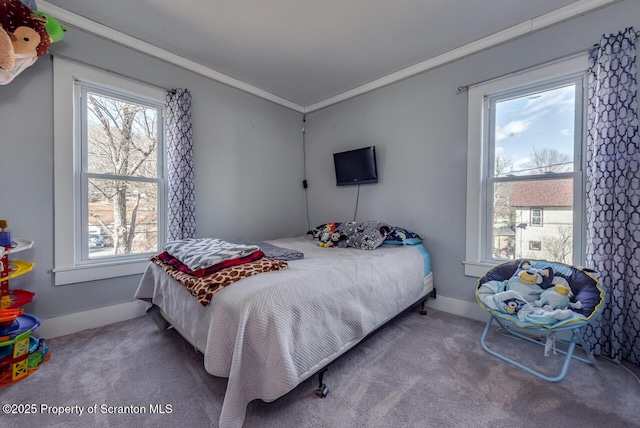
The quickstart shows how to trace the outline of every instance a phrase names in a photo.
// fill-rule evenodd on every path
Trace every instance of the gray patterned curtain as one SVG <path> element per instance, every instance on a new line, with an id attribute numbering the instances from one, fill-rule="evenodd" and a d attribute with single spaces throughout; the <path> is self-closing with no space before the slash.
<path id="1" fill-rule="evenodd" d="M 195 217 L 194 170 L 192 147 L 191 100 L 191 93 L 186 89 L 178 88 L 167 93 L 167 109 L 166 126 L 167 158 L 168 192 L 168 241 L 195 237 L 196 226 Z"/>
<path id="2" fill-rule="evenodd" d="M 606 294 L 605 306 L 598 320 L 586 329 L 586 339 L 591 343 L 596 354 L 607 356 L 618 362 L 624 359 L 640 365 L 640 178 L 639 174 L 640 152 L 638 129 L 637 78 L 635 32 L 632 27 L 614 35 L 603 35 L 600 45 L 590 52 L 587 124 L 588 131 L 586 160 L 587 168 L 587 265 L 597 270 Z"/>

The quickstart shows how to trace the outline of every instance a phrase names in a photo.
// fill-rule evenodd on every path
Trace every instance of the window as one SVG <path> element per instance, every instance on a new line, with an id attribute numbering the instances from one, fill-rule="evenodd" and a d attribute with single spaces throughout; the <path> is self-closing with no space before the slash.
<path id="1" fill-rule="evenodd" d="M 539 251 L 543 248 L 542 247 L 541 241 L 529 241 L 529 250 Z"/>
<path id="2" fill-rule="evenodd" d="M 586 55 L 581 55 L 469 88 L 469 102 L 467 208 L 467 243 L 465 265 L 465 275 L 482 276 L 488 268 L 503 261 L 523 257 L 542 258 L 559 262 L 581 264 L 584 245 L 583 216 L 583 194 L 584 96 L 587 61 Z"/>
<path id="3" fill-rule="evenodd" d="M 530 215 L 530 222 L 532 226 L 542 226 L 543 224 L 543 208 L 531 208 Z"/>
<path id="4" fill-rule="evenodd" d="M 55 58 L 54 66 L 55 174 L 55 281 L 56 285 L 141 273 L 148 263 L 149 254 L 158 252 L 165 239 L 165 211 L 164 136 L 163 122 L 164 112 L 164 92 L 131 80 L 68 61 Z"/>

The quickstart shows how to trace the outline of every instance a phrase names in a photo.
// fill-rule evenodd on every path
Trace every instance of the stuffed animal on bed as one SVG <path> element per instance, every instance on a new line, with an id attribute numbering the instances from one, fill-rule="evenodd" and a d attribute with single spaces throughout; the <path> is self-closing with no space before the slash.
<path id="1" fill-rule="evenodd" d="M 326 224 L 319 237 L 318 245 L 321 247 L 328 248 L 334 246 L 333 242 L 332 237 L 336 229 L 336 224 L 332 222 Z"/>
<path id="2" fill-rule="evenodd" d="M 505 288 L 507 290 L 512 290 L 521 294 L 523 298 L 529 302 L 533 302 L 537 300 L 543 291 L 547 288 L 551 287 L 554 275 L 552 267 L 547 267 L 543 269 L 538 269 L 534 268 L 529 260 L 522 260 L 513 276 L 509 279 Z"/>
<path id="3" fill-rule="evenodd" d="M 579 301 L 575 302 L 571 302 L 570 297 L 571 289 L 563 284 L 557 284 L 551 288 L 545 290 L 540 294 L 540 298 L 532 303 L 534 306 L 541 307 L 546 310 L 550 311 L 556 309 L 566 309 L 570 307 L 574 309 L 581 309 L 583 304 Z"/>

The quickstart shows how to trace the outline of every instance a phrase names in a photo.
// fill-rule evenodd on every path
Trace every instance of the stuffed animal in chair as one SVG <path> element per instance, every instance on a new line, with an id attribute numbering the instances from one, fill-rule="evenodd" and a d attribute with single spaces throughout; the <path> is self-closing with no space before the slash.
<path id="1" fill-rule="evenodd" d="M 571 289 L 563 284 L 557 284 L 551 288 L 545 290 L 540 294 L 540 298 L 532 303 L 534 306 L 541 307 L 546 310 L 550 311 L 556 309 L 566 309 L 570 307 L 574 309 L 581 309 L 583 304 L 579 301 L 575 302 L 571 302 L 570 297 Z"/>
<path id="2" fill-rule="evenodd" d="M 551 287 L 554 274 L 553 270 L 550 266 L 543 269 L 537 269 L 533 267 L 530 261 L 525 259 L 521 261 L 516 271 L 508 281 L 505 289 L 515 291 L 521 294 L 523 298 L 529 302 L 533 302 L 537 300 L 543 291 L 547 288 Z"/>

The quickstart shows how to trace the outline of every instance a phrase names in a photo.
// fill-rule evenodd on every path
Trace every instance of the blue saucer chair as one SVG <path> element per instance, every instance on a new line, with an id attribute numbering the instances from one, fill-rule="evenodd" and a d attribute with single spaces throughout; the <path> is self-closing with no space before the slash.
<path id="1" fill-rule="evenodd" d="M 571 317 L 559 321 L 538 323 L 520 319 L 516 314 L 511 314 L 488 307 L 478 295 L 478 290 L 489 281 L 506 282 L 513 276 L 523 259 L 519 259 L 498 265 L 488 271 L 479 281 L 476 290 L 476 297 L 481 307 L 490 313 L 490 317 L 487 323 L 481 338 L 481 345 L 486 352 L 500 359 L 547 381 L 554 382 L 559 382 L 565 377 L 568 370 L 569 363 L 574 359 L 593 366 L 595 360 L 589 346 L 583 339 L 583 330 L 586 325 L 593 320 L 602 309 L 604 302 L 604 293 L 599 281 L 590 270 L 561 263 L 538 260 L 529 260 L 534 269 L 552 268 L 558 283 L 568 284 L 574 297 L 570 300 L 574 302 L 580 301 L 583 306 L 579 309 L 574 309 Z M 489 348 L 486 343 L 486 338 L 494 320 L 507 333 L 531 343 L 545 347 L 546 343 L 534 339 L 534 337 L 543 337 L 552 338 L 555 342 L 555 333 L 567 331 L 571 333 L 571 339 L 557 339 L 568 344 L 567 350 L 555 349 L 565 357 L 560 373 L 556 376 L 548 376 Z M 581 346 L 588 359 L 582 358 L 573 354 L 577 343 Z M 484 286 L 483 292 L 487 290 Z"/>

